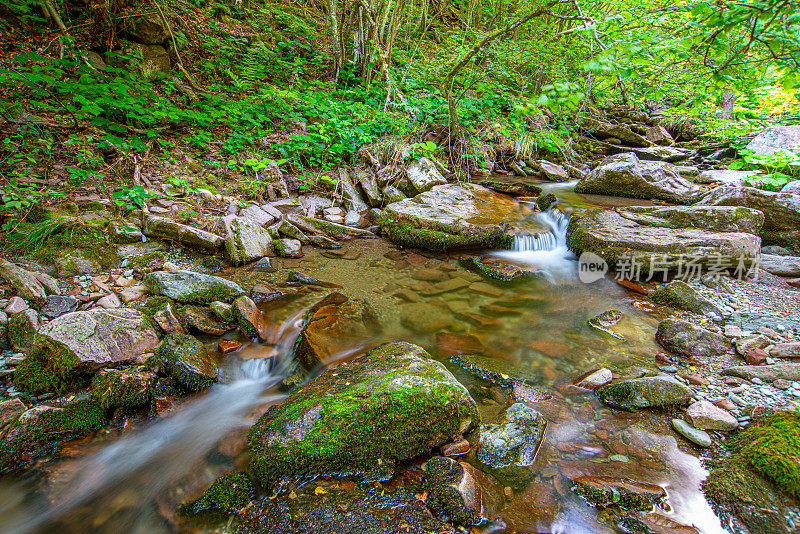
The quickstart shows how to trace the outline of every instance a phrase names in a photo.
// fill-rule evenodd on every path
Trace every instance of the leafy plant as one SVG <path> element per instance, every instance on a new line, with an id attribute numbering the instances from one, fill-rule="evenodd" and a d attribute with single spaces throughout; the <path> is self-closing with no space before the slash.
<path id="1" fill-rule="evenodd" d="M 790 180 L 797 178 L 800 168 L 800 156 L 784 149 L 779 150 L 770 154 L 758 155 L 751 149 L 741 149 L 738 154 L 743 158 L 728 165 L 730 169 L 764 170 L 766 173 L 747 176 L 746 181 L 750 184 L 763 189 L 778 191 Z"/>
<path id="2" fill-rule="evenodd" d="M 112 200 L 121 208 L 125 210 L 130 210 L 143 207 L 146 200 L 158 196 L 155 192 L 148 190 L 141 186 L 131 186 L 129 187 L 123 186 L 120 191 L 117 191 L 112 194 Z"/>

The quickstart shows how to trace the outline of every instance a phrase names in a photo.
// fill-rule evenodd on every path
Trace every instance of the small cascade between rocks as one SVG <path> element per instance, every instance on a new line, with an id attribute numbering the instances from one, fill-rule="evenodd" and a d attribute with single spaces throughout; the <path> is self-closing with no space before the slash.
<path id="1" fill-rule="evenodd" d="M 518 253 L 547 251 L 552 251 L 561 247 L 566 248 L 566 235 L 569 219 L 561 210 L 553 206 L 546 211 L 537 214 L 536 218 L 549 229 L 549 232 L 529 235 L 519 235 L 515 237 L 512 250 Z"/>
<path id="2" fill-rule="evenodd" d="M 572 253 L 567 247 L 566 242 L 567 228 L 569 224 L 569 216 L 565 214 L 554 204 L 548 209 L 535 215 L 537 221 L 549 230 L 535 234 L 519 234 L 514 239 L 512 250 L 493 252 L 494 256 L 541 271 L 545 278 L 555 281 L 575 278 L 576 272 L 576 264 Z"/>

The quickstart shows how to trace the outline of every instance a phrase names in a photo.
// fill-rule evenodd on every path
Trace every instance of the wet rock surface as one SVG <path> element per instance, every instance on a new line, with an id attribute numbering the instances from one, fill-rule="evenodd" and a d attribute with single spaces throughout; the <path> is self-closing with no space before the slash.
<path id="1" fill-rule="evenodd" d="M 183 270 L 174 272 L 160 271 L 149 273 L 144 277 L 144 283 L 151 292 L 157 295 L 162 295 L 179 302 L 210 304 L 215 301 L 230 301 L 244 293 L 239 285 L 223 278 L 190 271 Z"/>
<path id="2" fill-rule="evenodd" d="M 380 479 L 391 475 L 395 461 L 410 458 L 461 436 L 479 423 L 475 404 L 467 392 L 440 363 L 434 361 L 419 347 L 406 343 L 392 343 L 373 350 L 366 355 L 324 373 L 301 388 L 285 402 L 272 408 L 251 428 L 248 438 L 252 469 L 262 483 L 270 484 L 283 477 L 302 477 L 326 474 L 372 474 Z"/>

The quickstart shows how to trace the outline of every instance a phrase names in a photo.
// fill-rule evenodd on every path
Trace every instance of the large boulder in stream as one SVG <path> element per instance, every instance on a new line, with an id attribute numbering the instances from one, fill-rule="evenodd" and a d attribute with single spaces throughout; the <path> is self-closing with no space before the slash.
<path id="1" fill-rule="evenodd" d="M 763 214 L 753 209 L 730 207 L 693 207 L 631 207 L 606 210 L 592 209 L 572 216 L 567 233 L 567 246 L 578 255 L 588 251 L 602 257 L 612 269 L 624 264 L 641 266 L 642 274 L 657 269 L 676 270 L 690 260 L 702 270 L 711 265 L 725 265 L 732 274 L 737 268 L 750 269 L 760 254 L 760 238 L 756 235 L 764 221 Z"/>
<path id="2" fill-rule="evenodd" d="M 795 250 L 800 250 L 800 195 L 790 193 L 766 191 L 751 187 L 736 185 L 725 185 L 715 189 L 703 197 L 697 204 L 707 206 L 739 206 L 761 211 L 764 215 L 764 222 L 758 233 L 766 245 L 779 245 Z"/>
<path id="3" fill-rule="evenodd" d="M 180 384 L 192 391 L 197 391 L 207 388 L 217 378 L 218 367 L 212 356 L 206 349 L 202 342 L 190 335 L 184 334 L 170 334 L 164 340 L 157 351 L 153 361 L 161 370 L 177 379 Z"/>
<path id="4" fill-rule="evenodd" d="M 228 302 L 245 293 L 241 287 L 235 283 L 220 277 L 183 270 L 173 272 L 163 271 L 157 271 L 146 274 L 143 280 L 146 287 L 154 294 L 161 295 L 182 303 L 192 303 L 209 304 L 215 301 Z"/>
<path id="5" fill-rule="evenodd" d="M 702 188 L 682 177 L 678 171 L 671 163 L 642 160 L 633 153 L 628 152 L 608 157 L 599 164 L 588 176 L 575 185 L 574 191 L 580 193 L 627 197 L 643 199 L 657 199 L 679 204 L 690 204 L 698 200 L 703 193 Z"/>
<path id="6" fill-rule="evenodd" d="M 437 186 L 412 198 L 393 203 L 387 206 L 379 222 L 381 228 L 391 241 L 401 246 L 426 249 L 440 252 L 457 248 L 509 248 L 513 241 L 511 234 L 511 223 L 518 221 L 531 211 L 510 198 L 475 184 L 447 184 Z"/>
<path id="7" fill-rule="evenodd" d="M 461 439 L 462 435 L 480 423 L 476 405 L 467 391 L 440 362 L 435 361 L 420 347 L 407 343 L 389 343 L 338 367 L 328 370 L 303 386 L 284 402 L 269 409 L 250 430 L 248 437 L 252 471 L 261 482 L 268 485 L 286 477 L 302 477 L 349 474 L 367 475 L 374 479 L 384 479 L 392 476 L 395 461 L 412 458 L 450 441 Z"/>
<path id="8" fill-rule="evenodd" d="M 98 368 L 132 360 L 154 349 L 158 344 L 158 337 L 151 321 L 139 311 L 127 308 L 117 309 L 98 309 L 74 312 L 60 316 L 38 330 L 34 344 L 34 350 L 18 367 L 15 374 L 15 384 L 22 389 L 33 393 L 42 391 L 65 390 L 82 383 L 81 375 Z"/>

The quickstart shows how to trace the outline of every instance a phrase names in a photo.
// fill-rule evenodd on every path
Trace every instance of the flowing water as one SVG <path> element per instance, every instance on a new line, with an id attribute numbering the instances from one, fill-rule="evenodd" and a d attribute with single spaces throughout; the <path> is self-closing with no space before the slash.
<path id="1" fill-rule="evenodd" d="M 591 394 L 570 392 L 564 387 L 586 372 L 605 366 L 623 377 L 654 369 L 654 328 L 662 316 L 646 298 L 627 292 L 607 278 L 586 286 L 577 280 L 575 259 L 566 247 L 565 234 L 571 208 L 619 204 L 620 200 L 576 195 L 569 184 L 545 184 L 559 197 L 561 209 L 526 215 L 550 231 L 539 236 L 519 235 L 513 250 L 493 252 L 494 258 L 545 270 L 550 276 L 505 288 L 487 283 L 478 275 L 462 268 L 457 255 L 429 258 L 400 251 L 383 240 L 352 240 L 340 251 L 307 250 L 304 259 L 279 261 L 277 273 L 229 272 L 247 289 L 260 282 L 280 286 L 290 268 L 338 286 L 351 299 L 340 308 L 350 317 L 370 317 L 371 332 L 345 339 L 332 337 L 328 363 L 352 357 L 381 343 L 398 340 L 416 342 L 448 366 L 476 399 L 483 422 L 493 422 L 513 400 L 507 391 L 485 382 L 448 363 L 451 355 L 477 350 L 522 370 L 553 398 L 536 406 L 551 421 L 535 464 L 523 473 L 492 472 L 499 482 L 513 489 L 513 495 L 498 514 L 510 531 L 569 533 L 612 532 L 606 523 L 598 522 L 599 513 L 559 484 L 560 475 L 573 480 L 584 477 L 623 479 L 666 489 L 668 507 L 655 509 L 647 518 L 663 532 L 694 532 L 680 529 L 692 525 L 701 533 L 725 532 L 698 488 L 706 473 L 698 459 L 670 435 L 669 416 L 618 412 L 602 406 Z M 222 383 L 169 409 L 155 422 L 133 417 L 124 425 L 63 446 L 59 457 L 41 458 L 17 478 L 0 481 L 0 532 L 175 532 L 187 528 L 176 512 L 177 506 L 195 497 L 218 475 L 247 465 L 243 441 L 247 428 L 268 406 L 282 399 L 276 385 L 292 372 L 290 355 L 304 309 L 332 289 L 307 287 L 293 290 L 288 303 L 262 309 L 272 329 L 266 343 L 245 342 L 244 349 L 221 359 Z M 615 337 L 593 329 L 586 320 L 611 308 L 622 312 L 622 320 L 613 327 Z M 436 282 L 461 277 L 469 283 L 457 291 L 438 292 Z M 410 302 L 427 305 L 426 317 L 419 323 L 403 311 Z"/>

